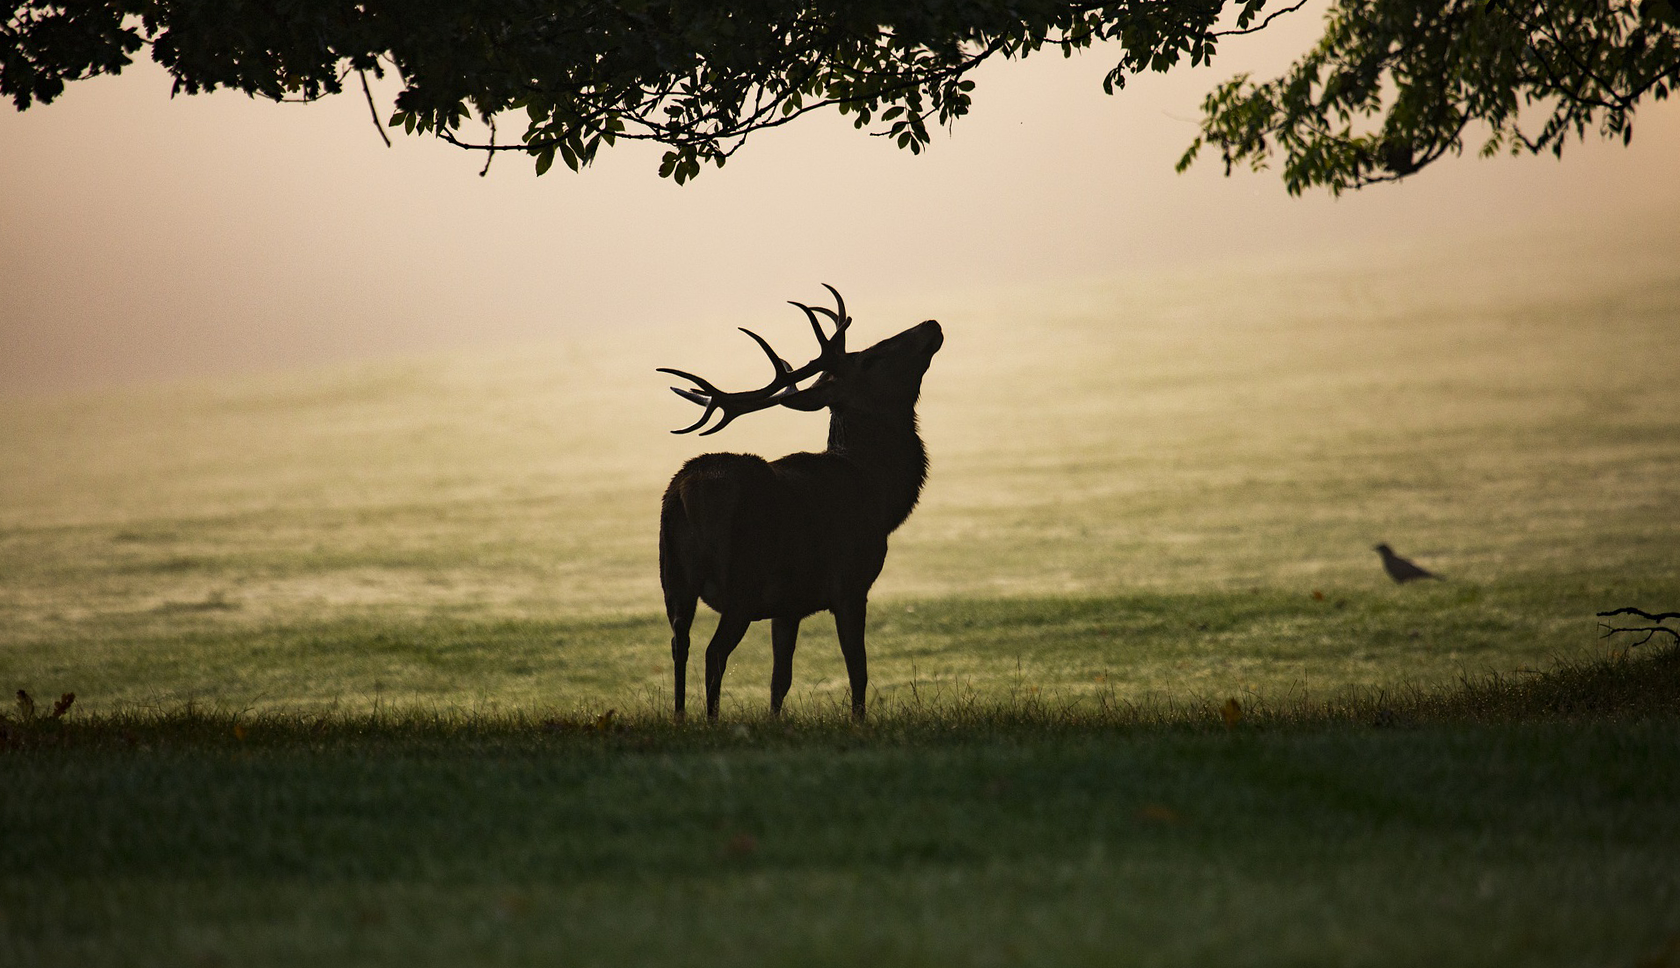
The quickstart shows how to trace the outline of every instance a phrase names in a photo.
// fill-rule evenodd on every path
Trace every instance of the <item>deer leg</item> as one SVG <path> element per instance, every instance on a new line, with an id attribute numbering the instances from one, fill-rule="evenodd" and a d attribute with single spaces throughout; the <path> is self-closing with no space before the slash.
<path id="1" fill-rule="evenodd" d="M 865 707 L 867 684 L 867 665 L 865 643 L 865 628 L 867 609 L 867 599 L 861 598 L 834 608 L 836 629 L 850 681 L 852 714 L 855 719 L 862 720 L 865 716 Z"/>
<path id="2" fill-rule="evenodd" d="M 690 631 L 697 609 L 700 585 L 690 577 L 690 569 L 684 566 L 685 546 L 692 542 L 692 533 L 679 501 L 668 491 L 662 506 L 659 539 L 659 571 L 666 612 L 672 635 L 674 718 L 679 721 L 685 718 L 687 662 L 690 648 Z"/>
<path id="3" fill-rule="evenodd" d="M 692 608 L 685 614 L 671 616 L 672 635 L 671 646 L 674 674 L 674 718 L 681 721 L 685 716 L 686 696 L 686 673 L 690 642 L 689 632 L 693 617 Z"/>
<path id="4" fill-rule="evenodd" d="M 665 602 L 668 621 L 672 632 L 671 649 L 673 664 L 674 718 L 680 721 L 685 717 L 686 697 L 686 674 L 690 645 L 690 631 L 696 612 L 698 596 L 674 569 L 668 569 L 662 548 L 662 582 L 665 587 Z"/>
<path id="5" fill-rule="evenodd" d="M 724 613 L 720 618 L 718 625 L 707 647 L 706 654 L 706 702 L 708 719 L 715 721 L 718 717 L 721 684 L 729 656 L 740 642 L 750 624 L 750 620 L 734 614 Z"/>
<path id="6" fill-rule="evenodd" d="M 773 715 L 780 716 L 785 697 L 790 688 L 792 679 L 792 665 L 801 619 L 797 617 L 772 618 L 771 630 L 773 653 L 773 667 L 771 681 L 771 710 Z"/>

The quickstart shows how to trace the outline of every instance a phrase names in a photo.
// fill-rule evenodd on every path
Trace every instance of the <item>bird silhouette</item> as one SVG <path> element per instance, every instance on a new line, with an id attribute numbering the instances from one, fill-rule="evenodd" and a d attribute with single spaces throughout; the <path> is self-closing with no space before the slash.
<path id="1" fill-rule="evenodd" d="M 1394 553 L 1393 549 L 1386 543 L 1379 543 L 1372 548 L 1381 556 L 1384 571 L 1397 583 L 1402 584 L 1419 579 L 1435 579 L 1439 580 L 1439 576 Z"/>

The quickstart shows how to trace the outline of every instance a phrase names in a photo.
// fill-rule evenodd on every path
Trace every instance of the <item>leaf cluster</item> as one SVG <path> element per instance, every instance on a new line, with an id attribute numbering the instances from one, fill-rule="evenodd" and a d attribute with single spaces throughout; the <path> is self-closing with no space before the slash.
<path id="1" fill-rule="evenodd" d="M 698 174 L 703 164 L 723 165 L 749 134 L 831 105 L 864 128 L 918 154 L 930 141 L 930 125 L 949 124 L 970 110 L 973 69 L 996 55 L 1023 57 L 1051 46 L 1069 55 L 1098 41 L 1117 41 L 1123 54 L 1104 85 L 1111 92 L 1132 72 L 1208 61 L 1218 41 L 1215 21 L 1230 7 L 1246 26 L 1266 0 L 1164 0 L 1103 4 L 1026 0 L 750 0 L 723 4 L 693 0 L 283 0 L 99 0 L 76 2 L 25 0 L 0 27 L 0 90 L 21 109 L 57 98 L 67 81 L 121 71 L 143 47 L 174 76 L 178 94 L 230 88 L 273 100 L 309 100 L 341 92 L 350 73 L 393 73 L 402 83 L 388 124 L 484 152 L 514 151 L 531 156 L 540 175 L 558 159 L 575 171 L 620 139 L 651 140 L 667 146 L 659 173 L 680 183 Z M 525 128 L 516 144 L 496 144 L 496 121 L 522 118 Z M 474 119 L 490 127 L 487 142 L 469 136 Z"/>
<path id="2" fill-rule="evenodd" d="M 1338 194 L 1345 189 L 1402 178 L 1447 154 L 1461 154 L 1467 130 L 1487 131 L 1479 153 L 1562 152 L 1571 135 L 1583 140 L 1591 129 L 1626 142 L 1632 138 L 1634 111 L 1643 98 L 1665 99 L 1680 76 L 1680 14 L 1671 0 L 1338 0 L 1328 15 L 1322 40 L 1280 77 L 1258 84 L 1241 75 L 1221 85 L 1205 99 L 1201 134 L 1177 165 L 1182 172 L 1206 144 L 1217 145 L 1228 172 L 1241 163 L 1260 170 L 1281 154 L 1285 184 L 1292 195 L 1318 185 Z"/>

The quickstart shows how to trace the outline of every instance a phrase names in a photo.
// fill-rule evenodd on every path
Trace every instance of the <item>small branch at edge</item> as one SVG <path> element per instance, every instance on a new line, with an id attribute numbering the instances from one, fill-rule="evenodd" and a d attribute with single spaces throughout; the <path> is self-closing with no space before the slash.
<path id="1" fill-rule="evenodd" d="M 371 116 L 376 129 L 387 148 L 392 148 L 392 143 L 381 124 L 376 106 L 367 79 L 365 71 L 358 69 L 358 73 Z"/>

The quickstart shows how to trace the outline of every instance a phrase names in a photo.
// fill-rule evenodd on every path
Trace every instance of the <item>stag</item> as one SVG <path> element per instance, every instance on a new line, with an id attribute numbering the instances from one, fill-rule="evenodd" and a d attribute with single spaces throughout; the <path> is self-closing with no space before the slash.
<path id="1" fill-rule="evenodd" d="M 847 669 L 854 717 L 864 717 L 867 680 L 865 632 L 868 593 L 884 565 L 889 536 L 913 511 L 927 475 L 927 455 L 918 433 L 915 409 L 924 373 L 944 340 L 939 324 L 931 319 L 859 352 L 846 352 L 845 339 L 851 321 L 839 292 L 824 284 L 837 301 L 835 310 L 793 302 L 807 317 L 819 343 L 818 357 L 794 369 L 758 334 L 742 329 L 770 359 L 775 373 L 769 383 L 755 390 L 725 392 L 694 374 L 664 367 L 659 370 L 692 382 L 694 389 L 671 388 L 680 396 L 705 408 L 699 420 L 673 434 L 697 431 L 716 414 L 721 418 L 701 435 L 715 434 L 741 415 L 777 406 L 830 413 L 828 447 L 820 453 L 799 452 L 771 461 L 749 454 L 711 453 L 688 460 L 674 477 L 663 496 L 660 526 L 660 576 L 672 638 L 675 716 L 684 717 L 690 628 L 700 599 L 721 616 L 704 655 L 707 718 L 716 720 L 726 663 L 753 621 L 770 619 L 773 654 L 770 710 L 778 716 L 792 680 L 792 664 L 801 620 L 819 611 L 831 611 Z M 826 333 L 819 316 L 831 321 L 833 334 Z"/>

